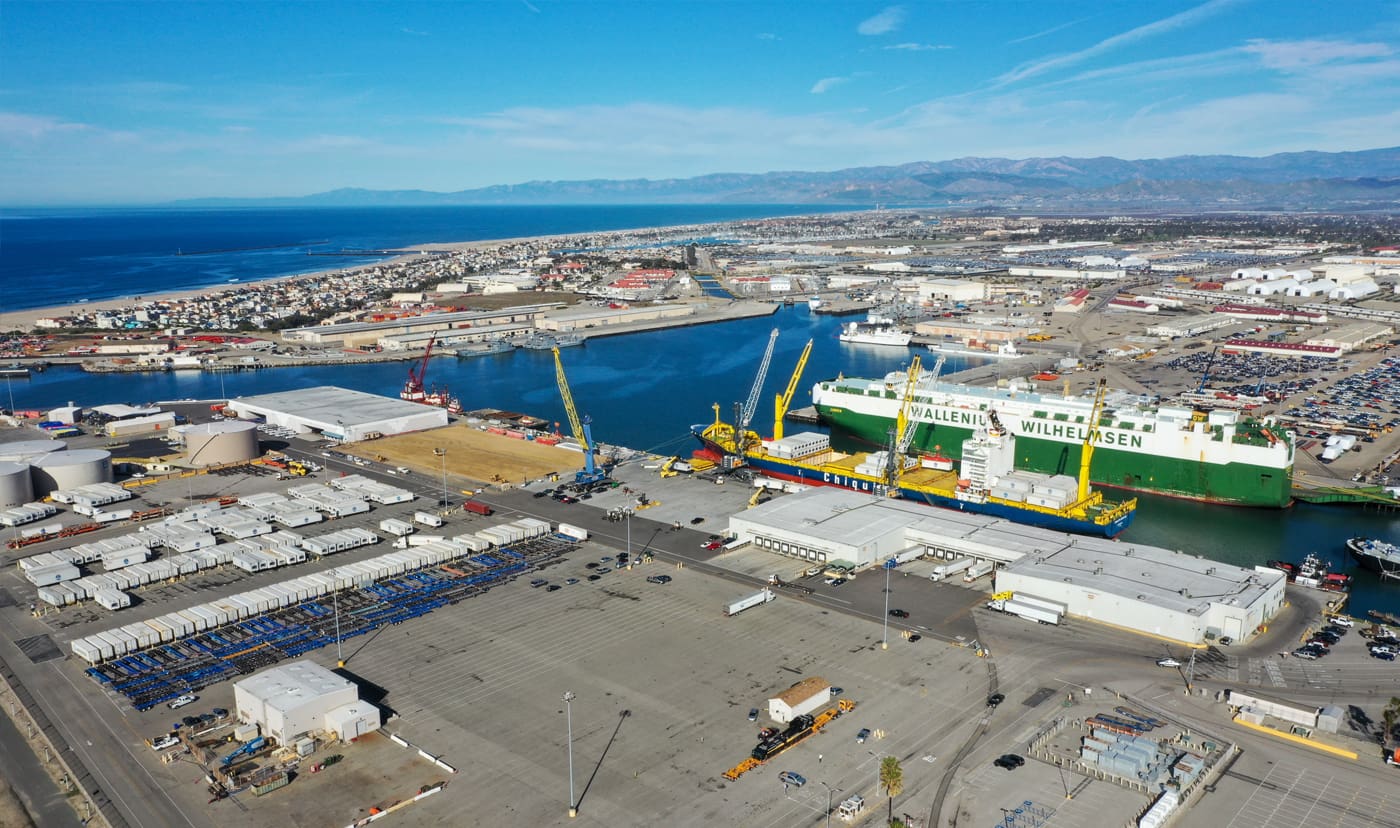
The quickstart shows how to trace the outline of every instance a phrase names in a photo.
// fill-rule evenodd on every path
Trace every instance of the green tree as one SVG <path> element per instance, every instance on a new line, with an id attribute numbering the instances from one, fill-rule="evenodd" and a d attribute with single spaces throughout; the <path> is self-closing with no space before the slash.
<path id="1" fill-rule="evenodd" d="M 887 794 L 889 806 L 889 821 L 893 821 L 893 798 L 902 793 L 903 789 L 903 777 L 902 768 L 898 759 L 892 756 L 886 756 L 881 761 L 879 776 L 879 786 Z"/>
<path id="2" fill-rule="evenodd" d="M 1382 748 L 1389 750 L 1397 721 L 1400 718 L 1400 697 L 1392 697 L 1382 714 L 1384 729 L 1382 736 Z"/>

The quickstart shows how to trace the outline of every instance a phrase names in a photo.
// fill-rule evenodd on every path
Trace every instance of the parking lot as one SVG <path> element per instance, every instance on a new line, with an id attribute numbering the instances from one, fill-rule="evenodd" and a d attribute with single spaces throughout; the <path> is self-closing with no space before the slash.
<path id="1" fill-rule="evenodd" d="M 1394 817 L 1400 809 L 1400 786 L 1368 784 L 1342 774 L 1327 773 L 1299 762 L 1284 760 L 1272 765 L 1226 823 L 1215 822 L 1228 828 L 1306 828 L 1323 825 L 1345 828 L 1373 828 L 1395 825 Z"/>

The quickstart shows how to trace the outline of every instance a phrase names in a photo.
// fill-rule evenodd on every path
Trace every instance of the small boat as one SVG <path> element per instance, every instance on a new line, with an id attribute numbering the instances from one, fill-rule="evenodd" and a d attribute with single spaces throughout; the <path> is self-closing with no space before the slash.
<path id="1" fill-rule="evenodd" d="M 1359 537 L 1349 538 L 1346 545 L 1353 559 L 1364 568 L 1383 578 L 1400 580 L 1400 546 L 1383 541 Z"/>
<path id="2" fill-rule="evenodd" d="M 809 309 L 813 311 L 817 310 L 824 303 L 820 296 L 812 295 L 807 301 Z"/>
<path id="3" fill-rule="evenodd" d="M 458 358 L 467 358 L 513 352 L 516 346 L 505 340 L 492 340 L 486 342 L 465 344 L 456 348 L 456 354 Z"/>
<path id="4" fill-rule="evenodd" d="M 1329 573 L 1327 563 L 1323 561 L 1315 554 L 1309 553 L 1298 566 L 1293 582 L 1299 585 L 1329 591 L 1347 591 L 1352 580 L 1351 576 L 1338 573 Z"/>
<path id="5" fill-rule="evenodd" d="M 912 334 L 901 331 L 892 325 L 855 322 L 849 322 L 845 327 L 839 337 L 841 342 L 851 344 L 861 344 L 882 345 L 900 347 L 907 347 L 912 339 Z"/>

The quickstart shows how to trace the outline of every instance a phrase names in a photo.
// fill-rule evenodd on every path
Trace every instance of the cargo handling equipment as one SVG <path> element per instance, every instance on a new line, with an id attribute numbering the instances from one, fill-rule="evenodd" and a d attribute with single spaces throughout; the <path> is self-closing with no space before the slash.
<path id="1" fill-rule="evenodd" d="M 789 726 L 789 730 L 759 744 L 754 750 L 752 755 L 723 773 L 723 777 L 733 782 L 747 772 L 760 766 L 811 736 L 819 732 L 831 722 L 855 708 L 855 702 L 848 699 L 840 699 L 836 706 L 827 709 L 813 717 L 797 717 Z M 810 718 L 810 723 L 801 721 Z"/>

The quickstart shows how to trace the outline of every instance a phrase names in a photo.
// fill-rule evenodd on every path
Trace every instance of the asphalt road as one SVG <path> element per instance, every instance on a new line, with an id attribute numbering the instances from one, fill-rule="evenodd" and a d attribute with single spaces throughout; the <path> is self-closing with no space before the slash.
<path id="1" fill-rule="evenodd" d="M 78 828 L 83 824 L 68 803 L 68 798 L 59 790 L 27 743 L 23 735 L 6 714 L 0 717 L 0 772 L 23 802 L 35 824 L 44 828 Z"/>

